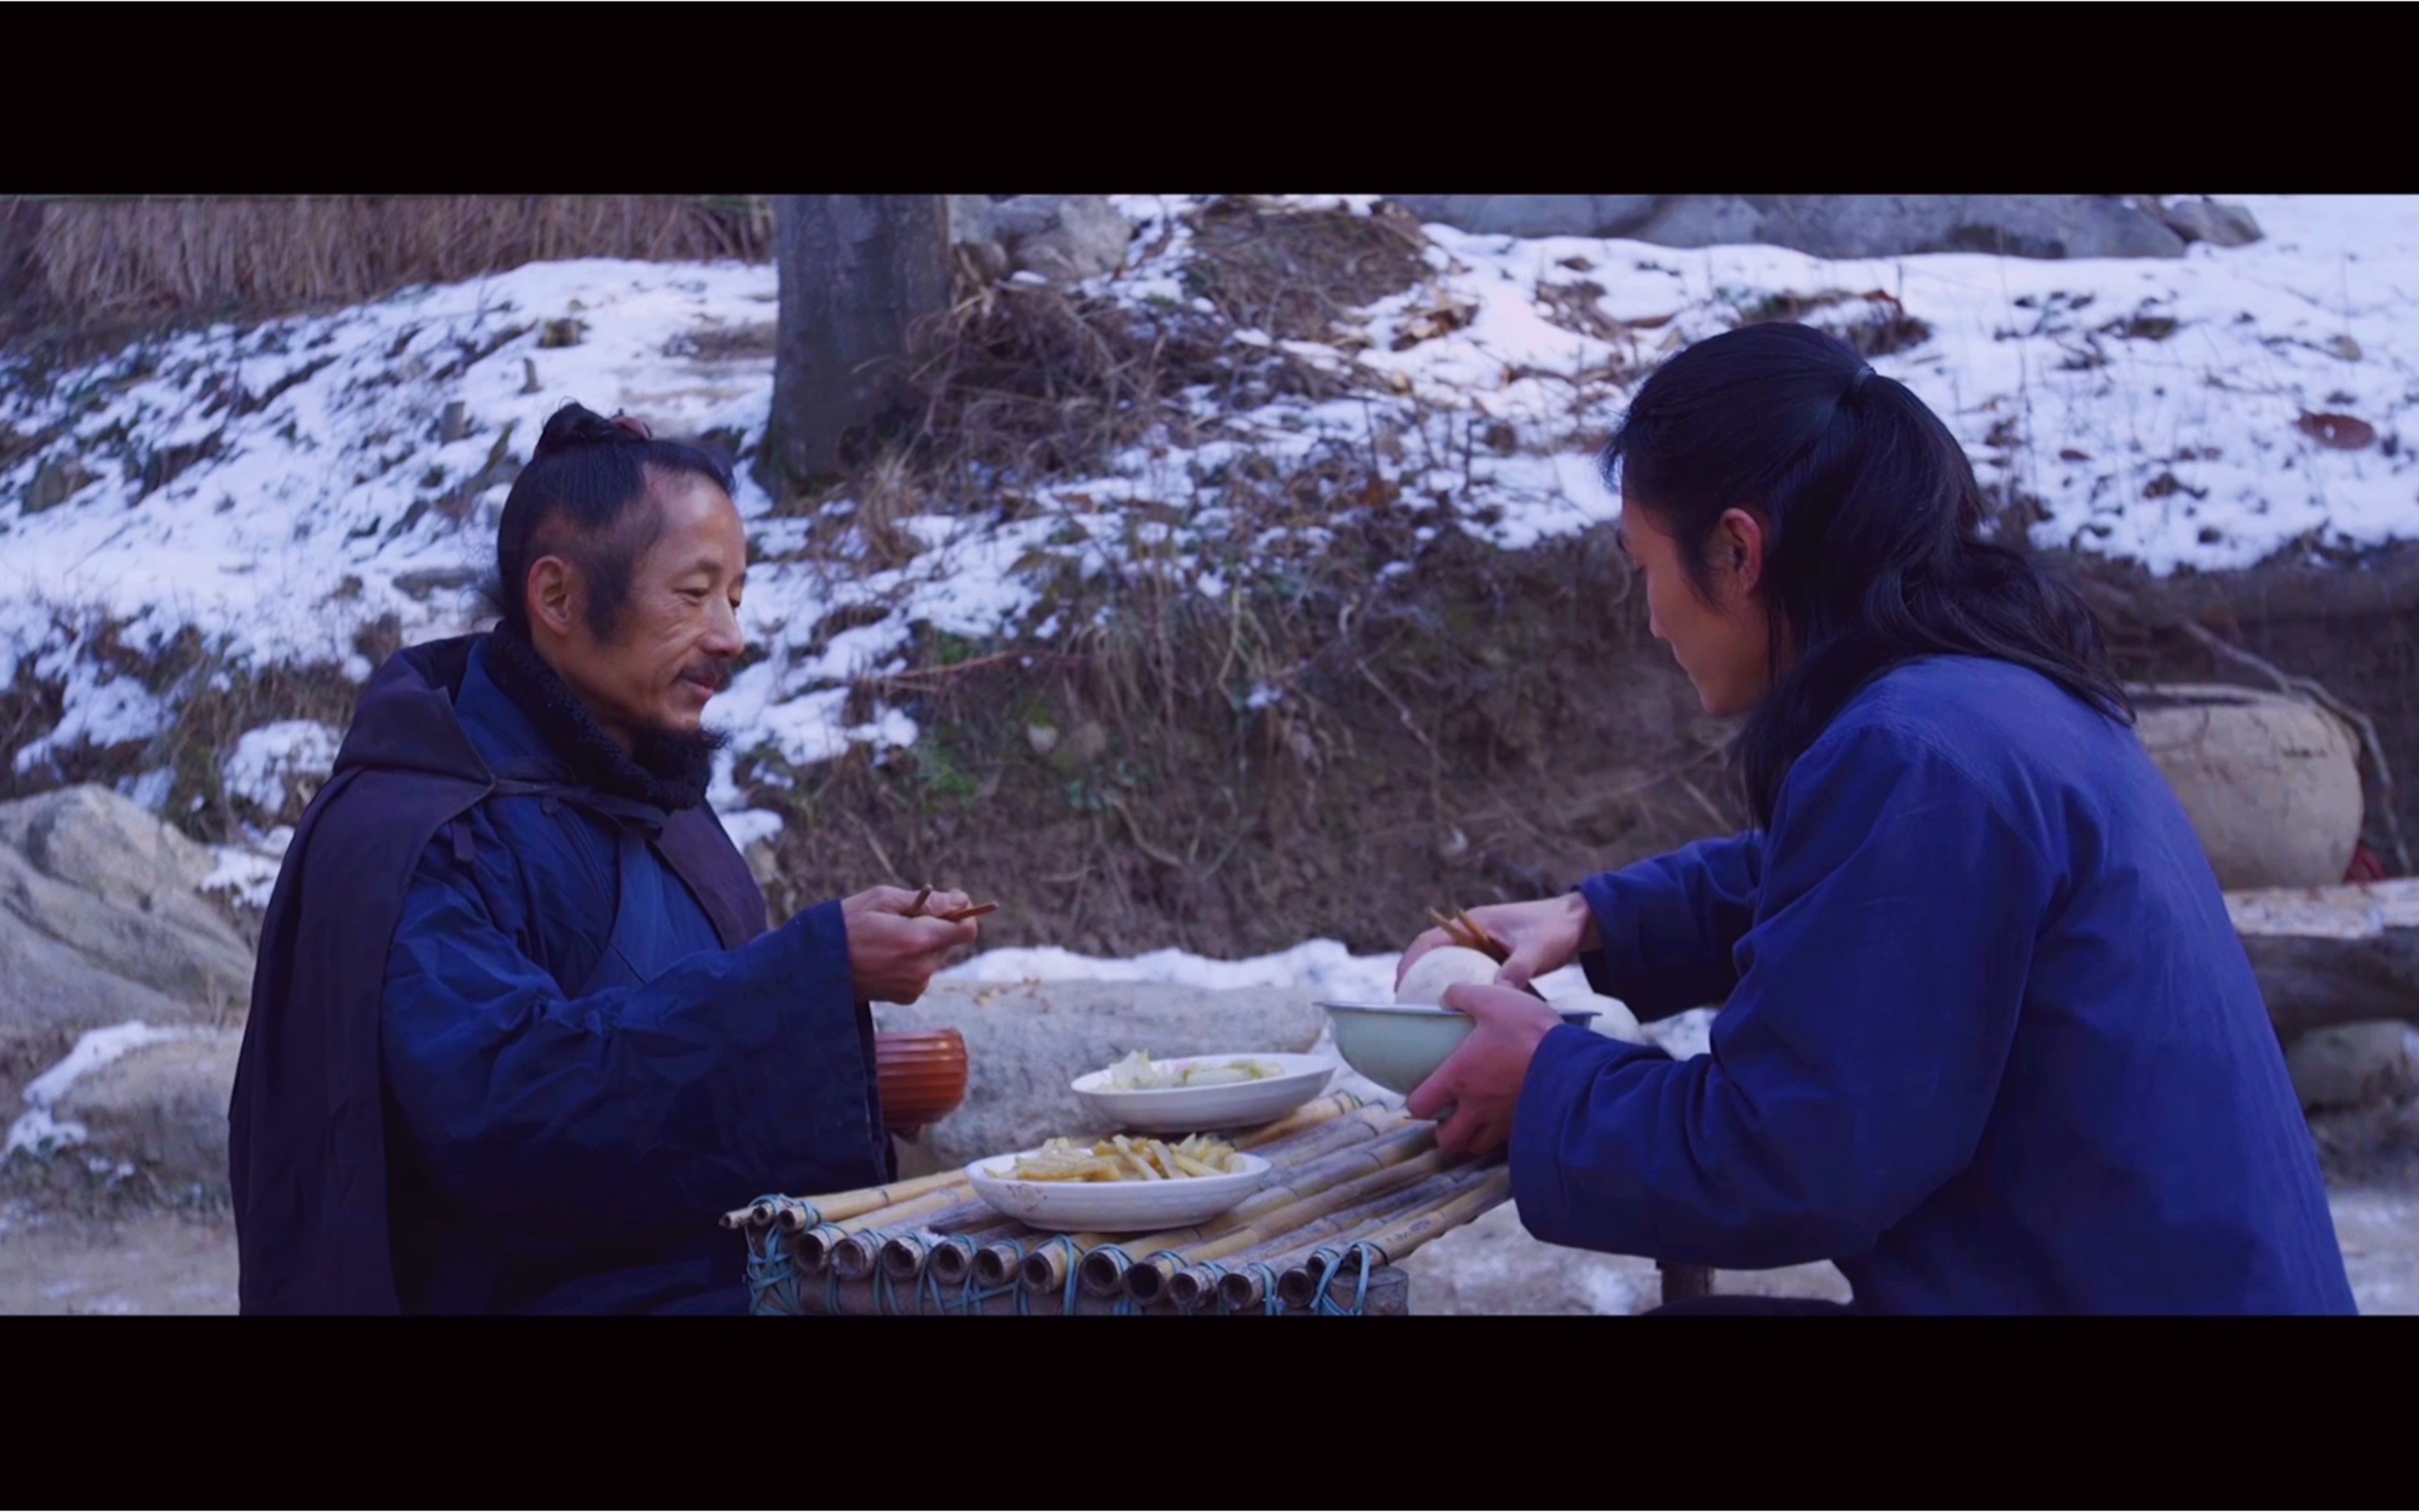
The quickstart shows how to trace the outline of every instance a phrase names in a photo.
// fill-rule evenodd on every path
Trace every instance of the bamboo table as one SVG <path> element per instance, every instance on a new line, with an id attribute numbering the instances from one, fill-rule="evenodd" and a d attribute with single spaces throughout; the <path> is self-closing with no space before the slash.
<path id="1" fill-rule="evenodd" d="M 1476 1159 L 1452 1157 L 1435 1148 L 1436 1123 L 1339 1092 L 1317 1100 L 1281 1121 L 1228 1138 L 1271 1162 L 1270 1182 L 1231 1213 L 1187 1229 L 1148 1235 L 1055 1234 L 1030 1229 L 982 1205 L 960 1171 L 820 1198 L 764 1197 L 720 1220 L 746 1237 L 752 1315 L 760 1316 L 942 1315 L 1044 1316 L 1401 1316 L 1410 1314 L 1409 1278 L 1398 1263 L 1421 1246 L 1510 1199 L 1510 1179 L 1501 1153 Z"/>

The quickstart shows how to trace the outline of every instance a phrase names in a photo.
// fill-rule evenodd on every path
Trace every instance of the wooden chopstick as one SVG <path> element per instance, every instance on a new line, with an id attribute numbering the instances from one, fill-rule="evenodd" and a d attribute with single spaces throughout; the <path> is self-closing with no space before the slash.
<path id="1" fill-rule="evenodd" d="M 1456 945 L 1485 953 L 1500 964 L 1508 961 L 1511 951 L 1462 910 L 1456 909 L 1456 915 L 1450 918 L 1432 908 L 1428 909 L 1431 918 Z"/>
<path id="2" fill-rule="evenodd" d="M 944 922 L 956 923 L 988 914 L 997 910 L 1000 905 L 995 902 L 975 905 L 952 911 L 930 915 Z M 905 912 L 905 917 L 924 917 L 926 905 L 934 889 L 929 884 L 920 889 Z"/>

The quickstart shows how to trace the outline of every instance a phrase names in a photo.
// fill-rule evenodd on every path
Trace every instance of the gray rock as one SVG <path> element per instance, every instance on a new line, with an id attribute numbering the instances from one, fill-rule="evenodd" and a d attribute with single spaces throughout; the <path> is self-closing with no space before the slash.
<path id="1" fill-rule="evenodd" d="M 969 252 L 978 268 L 994 278 L 1019 272 L 1034 272 L 1055 283 L 1072 283 L 1105 275 L 1122 267 L 1133 227 L 1104 195 L 955 195 L 948 197 L 951 241 Z"/>
<path id="2" fill-rule="evenodd" d="M 1684 196 L 1405 196 L 1397 200 L 1423 219 L 1478 233 L 1523 236 L 1579 235 L 1615 237 L 1676 248 L 1756 244 L 1780 246 L 1828 259 L 1886 257 L 1939 252 L 1991 252 L 2032 258 L 2181 257 L 2186 240 L 2160 215 L 2122 196 L 1881 196 L 1877 195 Z"/>
<path id="3" fill-rule="evenodd" d="M 94 481 L 96 476 L 72 458 L 48 460 L 38 467 L 23 497 L 23 512 L 28 515 L 42 512 L 58 506 Z"/>
<path id="4" fill-rule="evenodd" d="M 1654 214 L 1664 197 L 1648 195 L 1405 195 L 1386 197 L 1425 222 L 1443 224 L 1482 236 L 1618 237 L 1628 236 Z"/>
<path id="5" fill-rule="evenodd" d="M 2419 1091 L 2419 1031 L 2401 1021 L 2369 1021 L 2317 1030 L 2295 1040 L 2287 1056 L 2294 1085 L 2305 1109 L 2350 1107 L 2382 1101 Z"/>
<path id="6" fill-rule="evenodd" d="M 2160 216 L 2166 225 L 2188 242 L 2205 242 L 2221 247 L 2239 247 L 2261 240 L 2263 234 L 2255 218 L 2243 206 L 2219 203 L 2203 196 L 2162 204 Z"/>
<path id="7" fill-rule="evenodd" d="M 167 918 L 192 930 L 235 939 L 224 920 L 197 892 L 216 867 L 210 851 L 128 798 L 105 787 L 86 784 L 0 805 L 0 844 L 15 849 L 44 875 L 124 907 Z"/>
<path id="8" fill-rule="evenodd" d="M 212 1009 L 249 1001 L 253 955 L 226 923 L 206 911 L 198 899 L 162 893 L 156 910 L 118 901 L 43 874 L 11 849 L 0 848 L 0 913 L 80 955 L 91 967 L 178 1000 Z M 23 996 L 6 977 L 0 977 L 0 1014 L 6 1014 L 5 999 Z"/>
<path id="9" fill-rule="evenodd" d="M 220 1031 L 191 1039 L 162 1042 L 139 1048 L 78 1078 L 56 1102 L 52 1114 L 57 1122 L 82 1124 L 86 1132 L 85 1144 L 94 1153 L 133 1163 L 166 1191 L 181 1195 L 197 1186 L 208 1197 L 224 1199 L 228 1177 L 227 1117 L 241 1037 L 240 1031 Z"/>
<path id="10" fill-rule="evenodd" d="M 61 1059 L 86 1031 L 136 1020 L 161 1025 L 207 1023 L 240 1014 L 249 998 L 254 955 L 224 916 L 193 891 L 215 865 L 210 853 L 129 801 L 105 789 L 87 786 L 0 805 L 0 1085 L 12 1102 L 16 1087 Z"/>
<path id="11" fill-rule="evenodd" d="M 1160 1058 L 1234 1051 L 1306 1052 L 1321 1038 L 1326 1019 L 1306 995 L 1264 988 L 1212 991 L 1158 984 L 1090 982 L 1003 985 L 939 981 L 915 1006 L 874 1005 L 875 1022 L 881 1031 L 911 1032 L 957 1028 L 967 1041 L 968 1092 L 962 1107 L 922 1133 L 906 1158 L 926 1169 L 959 1166 L 987 1155 L 1035 1147 L 1049 1138 L 1082 1134 L 1094 1124 L 1069 1087 L 1074 1078 L 1139 1048 Z"/>
<path id="12" fill-rule="evenodd" d="M 132 1020 L 159 1025 L 193 1022 L 206 1016 L 203 1009 L 103 970 L 78 952 L 45 934 L 5 908 L 0 909 L 0 1109 L 8 1113 L 0 1127 L 16 1117 L 18 1088 L 62 1060 L 85 1031 Z M 0 865 L 12 860 L 8 852 L 0 851 Z"/>
<path id="13" fill-rule="evenodd" d="M 1755 244 L 1776 241 L 1769 216 L 1748 201 L 1732 196 L 1679 196 L 1664 204 L 1654 216 L 1628 234 L 1634 239 L 1678 248 Z"/>

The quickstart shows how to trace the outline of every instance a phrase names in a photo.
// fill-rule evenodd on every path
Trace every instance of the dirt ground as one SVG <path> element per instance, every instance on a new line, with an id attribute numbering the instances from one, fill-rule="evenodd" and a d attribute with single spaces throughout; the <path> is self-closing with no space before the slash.
<path id="1" fill-rule="evenodd" d="M 232 1221 L 224 1214 L 130 1206 L 112 1214 L 85 1204 L 18 1199 L 0 1204 L 0 1315 L 189 1315 L 235 1313 L 237 1275 Z M 1656 1306 L 1660 1286 L 1653 1264 L 1641 1260 L 1587 1255 L 1540 1245 L 1520 1230 L 1516 1214 L 1505 1207 L 1431 1245 L 1411 1259 L 1413 1312 L 1429 1315 L 1629 1315 Z M 2313 1122 L 2328 1169 L 2335 1224 L 2359 1306 L 2365 1315 L 2419 1315 L 2419 1103 L 2323 1117 Z M 1768 1273 L 1719 1273 L 1718 1291 L 1845 1299 L 1846 1284 L 1830 1265 L 1812 1265 Z"/>

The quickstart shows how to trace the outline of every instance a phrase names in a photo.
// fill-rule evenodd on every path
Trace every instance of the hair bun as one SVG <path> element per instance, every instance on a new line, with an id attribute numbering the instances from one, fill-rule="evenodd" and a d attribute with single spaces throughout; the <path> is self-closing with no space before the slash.
<path id="1" fill-rule="evenodd" d="M 645 423 L 633 417 L 609 419 L 575 402 L 563 406 L 548 419 L 532 451 L 532 459 L 576 447 L 639 443 L 652 439 Z"/>

